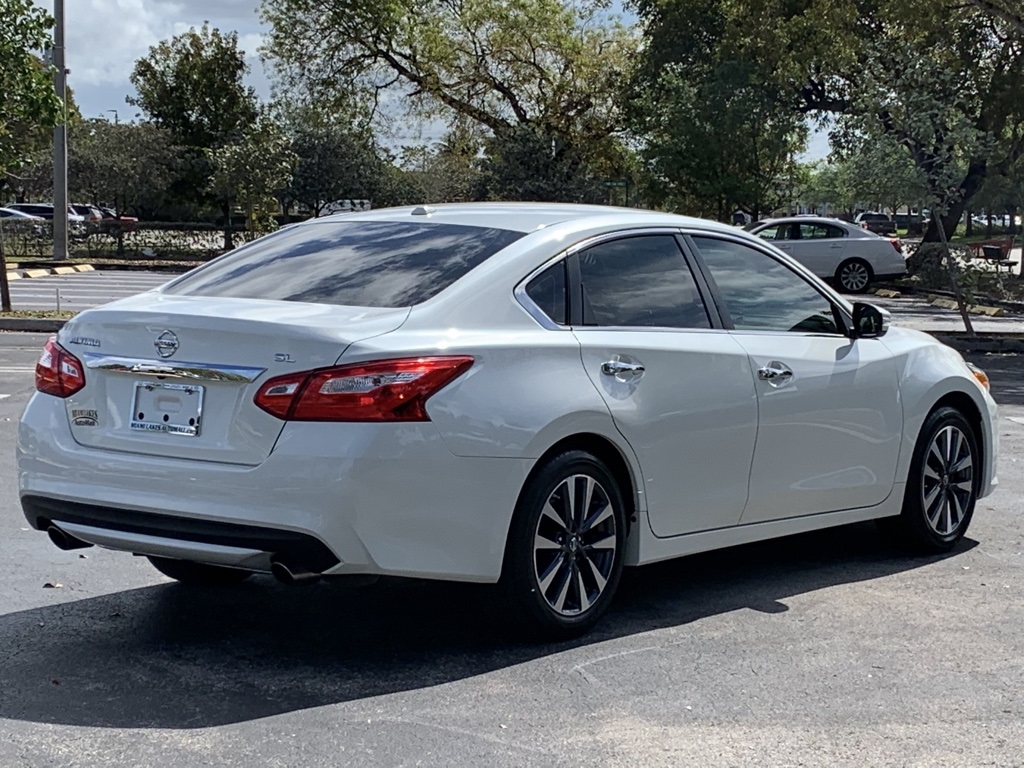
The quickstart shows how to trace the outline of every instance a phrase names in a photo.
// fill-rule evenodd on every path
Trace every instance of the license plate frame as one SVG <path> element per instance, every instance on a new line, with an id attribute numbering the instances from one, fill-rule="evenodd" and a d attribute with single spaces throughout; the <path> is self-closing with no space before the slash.
<path id="1" fill-rule="evenodd" d="M 186 437 L 198 437 L 201 431 L 205 389 L 203 385 L 145 381 L 136 381 L 133 388 L 132 409 L 128 427 L 134 431 L 169 434 Z"/>

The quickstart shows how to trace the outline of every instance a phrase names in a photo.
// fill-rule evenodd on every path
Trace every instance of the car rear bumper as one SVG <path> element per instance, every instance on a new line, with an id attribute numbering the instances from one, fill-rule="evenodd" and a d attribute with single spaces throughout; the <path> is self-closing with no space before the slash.
<path id="1" fill-rule="evenodd" d="M 521 458 L 458 458 L 448 450 L 432 423 L 390 424 L 287 424 L 269 458 L 257 467 L 141 455 L 81 446 L 73 440 L 62 400 L 37 393 L 25 411 L 18 435 L 19 485 L 23 508 L 31 525 L 42 530 L 52 523 L 77 539 L 114 549 L 269 571 L 271 558 L 306 561 L 291 564 L 330 574 L 364 573 L 489 582 L 498 579 L 513 509 L 532 462 Z"/>

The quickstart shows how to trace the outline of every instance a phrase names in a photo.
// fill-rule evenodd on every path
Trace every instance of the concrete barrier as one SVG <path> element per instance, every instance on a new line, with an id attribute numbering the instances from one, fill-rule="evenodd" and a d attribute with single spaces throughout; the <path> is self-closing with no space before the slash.
<path id="1" fill-rule="evenodd" d="M 52 274 L 57 275 L 62 275 L 75 274 L 77 271 L 74 266 L 60 266 L 52 268 Z"/>
<path id="2" fill-rule="evenodd" d="M 23 277 L 28 278 L 36 278 L 49 276 L 52 272 L 48 269 L 35 268 L 37 269 L 27 269 L 23 270 Z"/>
<path id="3" fill-rule="evenodd" d="M 22 278 L 21 272 L 7 272 L 7 278 L 9 281 Z"/>
<path id="4" fill-rule="evenodd" d="M 79 273 L 84 272 L 91 272 L 96 270 L 92 264 L 78 264 L 73 266 L 74 271 Z"/>

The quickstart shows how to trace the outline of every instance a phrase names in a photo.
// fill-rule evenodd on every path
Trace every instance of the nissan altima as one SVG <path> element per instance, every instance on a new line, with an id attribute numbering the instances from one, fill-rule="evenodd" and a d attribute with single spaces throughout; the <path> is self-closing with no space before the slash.
<path id="1" fill-rule="evenodd" d="M 351 573 L 498 583 L 520 625 L 556 638 L 588 630 L 609 607 L 624 567 L 857 521 L 879 520 L 881 531 L 922 552 L 948 551 L 964 536 L 978 500 L 996 483 L 996 411 L 984 374 L 928 335 L 894 326 L 880 308 L 844 300 L 805 268 L 760 238 L 725 225 L 662 213 L 603 207 L 527 204 L 462 204 L 372 211 L 322 218 L 281 229 L 151 291 L 76 315 L 45 347 L 36 366 L 36 389 L 19 426 L 19 494 L 28 522 L 64 550 L 95 545 L 147 556 L 163 574 L 188 584 L 228 584 L 268 571 L 285 582 Z"/>

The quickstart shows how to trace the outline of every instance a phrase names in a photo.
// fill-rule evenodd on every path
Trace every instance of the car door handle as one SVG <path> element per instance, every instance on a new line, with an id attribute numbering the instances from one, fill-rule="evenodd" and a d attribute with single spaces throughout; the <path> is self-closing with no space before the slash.
<path id="1" fill-rule="evenodd" d="M 834 244 L 829 247 L 832 249 L 839 249 L 843 248 L 843 244 Z"/>
<path id="2" fill-rule="evenodd" d="M 793 371 L 787 366 L 777 361 L 772 361 L 757 370 L 758 379 L 777 385 L 785 382 L 791 379 L 793 375 Z"/>
<path id="3" fill-rule="evenodd" d="M 620 360 L 613 360 L 602 363 L 601 368 L 601 372 L 606 375 L 613 376 L 637 376 L 642 375 L 645 371 L 645 367 L 641 364 L 628 363 Z"/>

